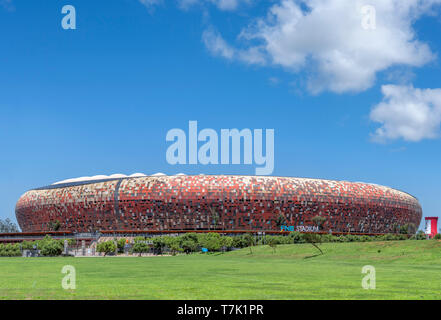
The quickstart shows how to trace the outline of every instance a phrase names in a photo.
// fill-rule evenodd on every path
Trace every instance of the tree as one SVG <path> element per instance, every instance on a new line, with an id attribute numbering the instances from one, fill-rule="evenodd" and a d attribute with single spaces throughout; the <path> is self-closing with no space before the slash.
<path id="1" fill-rule="evenodd" d="M 317 226 L 319 231 L 323 229 L 323 226 L 326 221 L 326 218 L 321 216 L 315 216 L 312 218 L 312 222 L 313 222 L 315 226 Z"/>
<path id="2" fill-rule="evenodd" d="M 132 252 L 136 253 L 140 253 L 139 254 L 140 257 L 142 253 L 146 253 L 150 251 L 150 247 L 145 242 L 137 241 L 139 242 L 135 242 L 134 246 L 133 244 Z"/>
<path id="3" fill-rule="evenodd" d="M 0 244 L 0 256 L 3 257 L 10 257 L 21 256 L 21 253 L 20 246 L 17 242 L 17 244 Z"/>
<path id="4" fill-rule="evenodd" d="M 322 243 L 322 238 L 320 234 L 314 233 L 306 233 L 302 236 L 306 243 L 309 243 L 319 250 L 322 255 L 323 253 L 323 252 L 318 245 Z"/>
<path id="5" fill-rule="evenodd" d="M 181 244 L 181 247 L 186 254 L 197 251 L 198 245 L 198 237 L 196 233 L 186 233 L 180 237 Z"/>
<path id="6" fill-rule="evenodd" d="M 169 236 L 165 236 L 164 238 L 166 246 L 169 248 L 172 254 L 172 255 L 176 255 L 177 252 L 182 251 L 181 247 L 180 246 L 180 239 L 177 237 Z"/>
<path id="7" fill-rule="evenodd" d="M 158 236 L 160 237 L 154 237 L 152 240 L 153 246 L 155 250 L 156 254 L 162 254 L 162 252 L 166 244 L 165 240 L 163 236 Z"/>
<path id="8" fill-rule="evenodd" d="M 232 238 L 228 236 L 223 236 L 221 239 L 221 246 L 227 249 L 227 251 L 230 250 L 233 245 L 233 238 Z"/>
<path id="9" fill-rule="evenodd" d="M 231 245 L 235 248 L 242 248 L 246 247 L 246 245 L 244 241 L 242 236 L 235 236 L 231 239 L 233 239 L 233 244 Z"/>
<path id="10" fill-rule="evenodd" d="M 16 233 L 20 232 L 18 226 L 14 223 L 8 218 L 7 218 L 4 220 L 0 219 L 0 233 Z"/>
<path id="11" fill-rule="evenodd" d="M 63 250 L 63 244 L 59 241 L 53 239 L 48 235 L 46 235 L 38 244 L 38 248 L 40 249 L 40 253 L 44 256 L 56 256 L 61 255 L 61 254 Z"/>
<path id="12" fill-rule="evenodd" d="M 112 253 L 114 253 L 117 247 L 114 241 L 109 240 L 111 241 L 107 241 L 98 243 L 96 248 L 98 252 L 102 252 L 106 255 Z"/>
<path id="13" fill-rule="evenodd" d="M 275 253 L 278 242 L 276 238 L 271 236 L 267 238 L 267 244 L 273 249 L 273 253 Z"/>
<path id="14" fill-rule="evenodd" d="M 221 237 L 219 234 L 215 233 L 208 233 L 204 234 L 201 234 L 198 238 L 200 246 L 206 248 L 210 251 L 219 251 L 222 245 L 221 242 Z"/>
<path id="15" fill-rule="evenodd" d="M 126 243 L 126 239 L 125 238 L 121 238 L 117 240 L 117 244 L 118 252 L 120 253 L 124 253 L 124 248 Z"/>
<path id="16" fill-rule="evenodd" d="M 242 236 L 244 242 L 250 249 L 250 254 L 252 254 L 252 246 L 256 245 L 255 244 L 255 240 L 253 236 L 249 233 L 247 233 Z"/>

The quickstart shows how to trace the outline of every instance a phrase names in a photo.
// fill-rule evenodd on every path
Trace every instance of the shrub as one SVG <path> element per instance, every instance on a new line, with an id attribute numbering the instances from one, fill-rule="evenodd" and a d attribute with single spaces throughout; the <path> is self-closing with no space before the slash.
<path id="1" fill-rule="evenodd" d="M 144 242 L 138 241 L 137 243 L 136 241 L 132 248 L 132 252 L 135 253 L 139 253 L 139 255 L 140 257 L 142 253 L 146 253 L 150 251 L 150 247 Z"/>
<path id="2" fill-rule="evenodd" d="M 188 254 L 192 252 L 194 252 L 198 250 L 199 245 L 198 241 L 198 237 L 196 233 L 187 233 L 181 236 L 180 237 L 180 245 L 183 251 Z"/>
<path id="3" fill-rule="evenodd" d="M 231 237 L 227 236 L 223 236 L 221 239 L 221 246 L 225 248 L 226 248 L 227 251 L 231 249 L 233 245 L 233 239 Z"/>
<path id="4" fill-rule="evenodd" d="M 255 240 L 253 236 L 249 233 L 245 233 L 247 234 L 242 235 L 244 245 L 245 243 L 250 249 L 250 253 L 252 253 L 252 246 L 256 245 L 255 244 Z"/>
<path id="5" fill-rule="evenodd" d="M 10 257 L 21 256 L 20 244 L 9 244 L 3 245 L 5 244 L 0 244 L 0 256 L 5 257 Z"/>
<path id="6" fill-rule="evenodd" d="M 177 237 L 166 236 L 165 238 L 164 236 L 165 243 L 170 250 L 172 254 L 172 255 L 176 255 L 176 253 L 182 251 L 181 247 L 180 246 L 180 239 Z"/>
<path id="7" fill-rule="evenodd" d="M 114 253 L 117 247 L 114 241 L 104 241 L 106 242 L 102 242 L 98 243 L 96 248 L 97 252 L 102 252 L 106 255 L 112 253 Z"/>
<path id="8" fill-rule="evenodd" d="M 322 255 L 323 253 L 319 246 L 322 242 L 322 238 L 320 234 L 314 233 L 305 233 L 304 235 L 303 233 L 303 237 L 305 241 L 305 242 L 309 243 L 314 246 L 317 250 L 319 250 Z"/>
<path id="9" fill-rule="evenodd" d="M 145 241 L 146 240 L 145 237 L 141 236 L 138 236 L 134 238 L 134 243 L 140 242 L 141 241 Z"/>
<path id="10" fill-rule="evenodd" d="M 242 237 L 240 236 L 236 236 L 234 237 L 233 238 L 233 245 L 231 245 L 235 248 L 242 248 L 246 247 L 246 244 L 244 242 Z"/>
<path id="11" fill-rule="evenodd" d="M 119 254 L 120 253 L 124 253 L 124 248 L 126 243 L 126 239 L 125 238 L 121 238 L 117 240 L 117 245 Z"/>
<path id="12" fill-rule="evenodd" d="M 45 242 L 40 248 L 40 254 L 42 254 L 44 256 L 56 256 L 61 255 L 61 254 L 63 250 L 63 246 L 57 241 L 48 241 L 50 242 Z"/>
<path id="13" fill-rule="evenodd" d="M 277 238 L 273 237 L 269 237 L 267 240 L 267 244 L 273 249 L 273 253 L 275 253 L 276 249 L 278 243 Z"/>
<path id="14" fill-rule="evenodd" d="M 200 246 L 206 248 L 210 251 L 219 251 L 222 245 L 221 238 L 220 234 L 214 233 L 206 233 L 198 237 L 199 242 Z"/>
<path id="15" fill-rule="evenodd" d="M 158 236 L 160 237 L 154 237 L 152 240 L 153 245 L 156 254 L 162 254 L 162 252 L 164 249 L 166 245 L 166 243 L 163 236 Z"/>
<path id="16" fill-rule="evenodd" d="M 441 240 L 441 234 L 439 233 L 437 234 L 432 238 L 436 240 Z"/>
<path id="17" fill-rule="evenodd" d="M 197 243 L 193 241 L 189 240 L 183 240 L 181 243 L 181 247 L 184 252 L 188 254 L 192 252 L 193 252 L 197 251 L 198 247 Z"/>
<path id="18" fill-rule="evenodd" d="M 52 239 L 49 235 L 47 235 L 41 240 L 36 242 L 36 247 L 40 250 L 40 254 L 44 256 L 56 256 L 61 255 L 61 254 L 63 250 L 63 244 L 61 241 Z"/>
<path id="19" fill-rule="evenodd" d="M 420 230 L 415 234 L 414 239 L 417 240 L 426 240 L 426 233 L 425 235 L 424 231 Z"/>
<path id="20" fill-rule="evenodd" d="M 292 232 L 289 234 L 290 240 L 291 238 L 291 243 L 295 243 L 293 244 L 300 243 L 305 243 L 305 241 L 301 233 L 299 232 Z"/>
<path id="21" fill-rule="evenodd" d="M 35 245 L 37 244 L 33 241 L 24 241 L 20 244 L 22 244 L 22 249 L 25 250 L 30 250 L 34 249 L 34 245 Z"/>

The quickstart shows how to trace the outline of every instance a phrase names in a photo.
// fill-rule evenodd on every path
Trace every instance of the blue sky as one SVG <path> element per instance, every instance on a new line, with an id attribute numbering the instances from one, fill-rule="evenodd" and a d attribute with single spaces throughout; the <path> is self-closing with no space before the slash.
<path id="1" fill-rule="evenodd" d="M 275 132 L 275 175 L 371 182 L 404 190 L 416 196 L 421 202 L 425 216 L 439 215 L 439 202 L 441 174 L 441 144 L 438 133 L 441 120 L 440 38 L 441 24 L 439 3 L 435 0 L 423 1 L 421 7 L 411 0 L 402 1 L 402 11 L 395 11 L 396 0 L 387 0 L 391 7 L 384 7 L 377 1 L 376 30 L 348 29 L 354 21 L 353 12 L 329 1 L 326 16 L 320 16 L 322 0 L 306 1 L 187 0 L 175 1 L 88 1 L 82 0 L 48 1 L 0 0 L 0 145 L 2 152 L 0 171 L 0 218 L 15 218 L 14 210 L 16 201 L 26 190 L 69 178 L 102 174 L 143 172 L 149 174 L 156 172 L 198 174 L 254 174 L 255 165 L 169 165 L 164 158 L 169 145 L 164 138 L 171 128 L 187 129 L 189 120 L 197 120 L 200 128 L 212 128 L 218 131 L 223 128 L 273 128 Z M 76 8 L 76 30 L 64 30 L 61 26 L 61 7 L 68 3 Z M 295 28 L 288 28 L 299 7 L 302 13 Z"/>

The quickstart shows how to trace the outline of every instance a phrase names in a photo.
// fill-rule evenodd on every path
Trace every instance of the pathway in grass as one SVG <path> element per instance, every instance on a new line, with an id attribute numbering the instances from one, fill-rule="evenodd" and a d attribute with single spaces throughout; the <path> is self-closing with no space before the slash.
<path id="1" fill-rule="evenodd" d="M 151 257 L 65 258 L 0 258 L 0 299 L 7 299 L 390 299 L 441 299 L 441 241 L 395 241 L 393 242 L 341 243 L 322 244 L 325 255 L 315 256 L 318 252 L 310 245 L 290 245 L 278 246 L 275 253 L 267 246 L 254 247 L 252 255 L 248 249 L 222 254 L 198 254 L 169 257 Z M 64 276 L 60 271 L 65 264 L 75 266 L 77 275 L 77 290 L 67 291 L 61 288 L 61 281 Z M 364 265 L 373 265 L 376 269 L 376 290 L 366 290 L 361 287 L 362 274 L 361 270 Z"/>

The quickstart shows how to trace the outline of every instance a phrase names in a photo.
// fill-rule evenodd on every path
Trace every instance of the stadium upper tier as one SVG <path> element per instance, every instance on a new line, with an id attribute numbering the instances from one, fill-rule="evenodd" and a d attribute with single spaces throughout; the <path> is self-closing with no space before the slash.
<path id="1" fill-rule="evenodd" d="M 319 215 L 327 219 L 323 226 L 323 231 L 346 232 L 377 233 L 396 232 L 400 226 L 411 223 L 418 227 L 422 216 L 422 209 L 416 198 L 404 192 L 387 187 L 366 183 L 285 177 L 209 175 L 188 176 L 184 175 L 168 176 L 160 174 L 149 176 L 138 174 L 134 176 L 125 176 L 117 175 L 65 180 L 48 186 L 27 191 L 18 201 L 16 207 L 17 220 L 23 232 L 34 232 L 49 231 L 57 220 L 62 224 L 59 230 L 79 232 L 92 232 L 102 230 L 250 230 L 259 231 L 280 230 L 282 225 L 301 230 L 312 227 L 314 217 Z"/>

